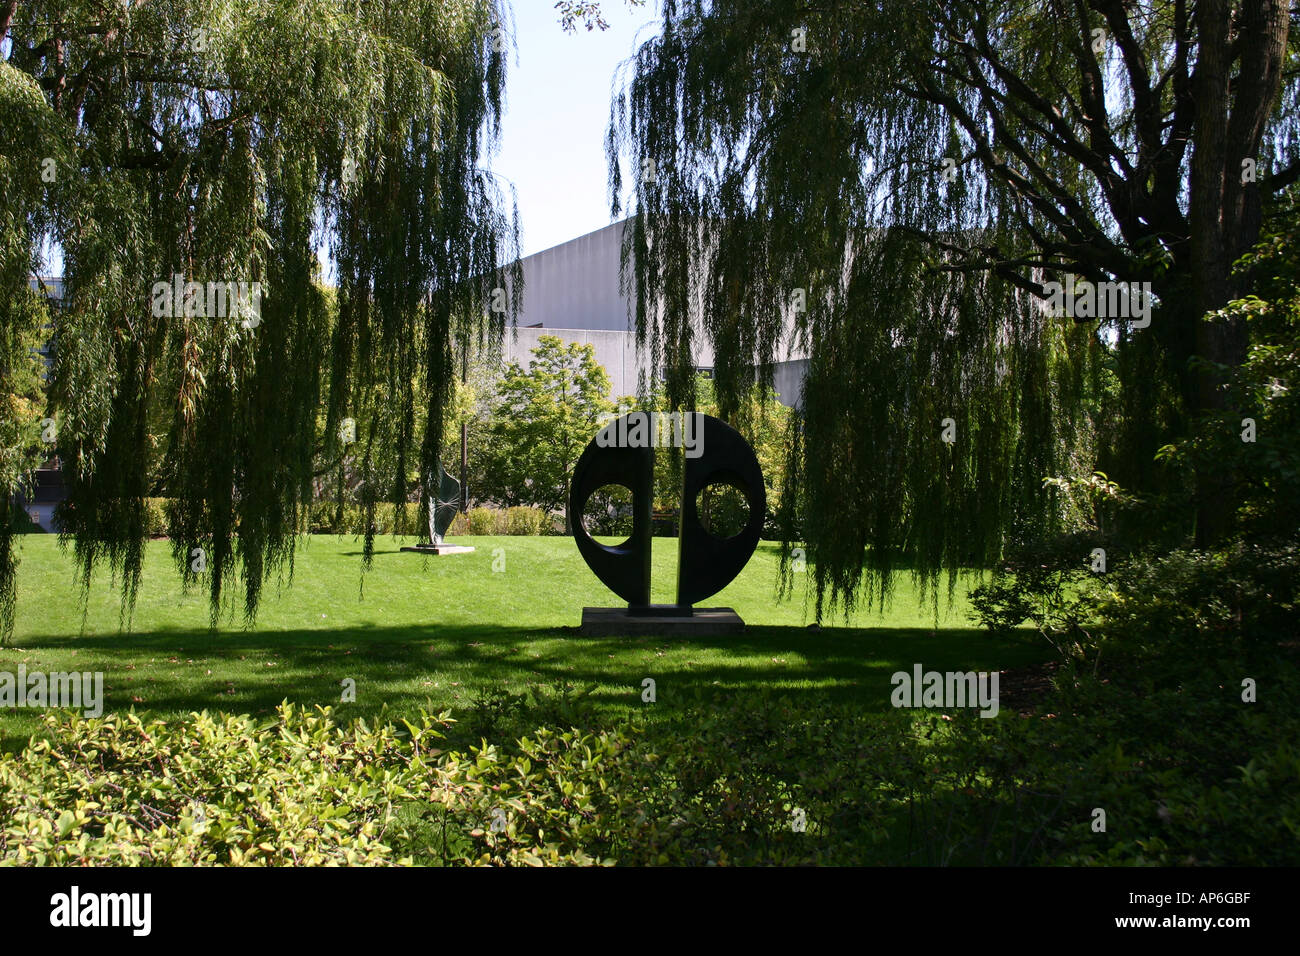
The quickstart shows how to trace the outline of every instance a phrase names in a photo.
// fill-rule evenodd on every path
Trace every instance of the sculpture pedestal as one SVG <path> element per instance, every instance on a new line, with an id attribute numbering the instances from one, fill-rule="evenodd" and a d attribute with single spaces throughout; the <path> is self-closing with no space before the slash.
<path id="1" fill-rule="evenodd" d="M 475 548 L 471 546 L 466 546 L 423 544 L 413 546 L 403 546 L 400 550 L 404 552 L 412 552 L 438 556 L 442 555 L 474 552 Z"/>
<path id="2" fill-rule="evenodd" d="M 600 637 L 653 635 L 664 636 L 721 635 L 742 633 L 745 625 L 739 615 L 731 608 L 697 608 L 689 615 L 671 606 L 665 606 L 662 613 L 655 613 L 656 608 L 642 608 L 633 613 L 626 607 L 605 608 L 585 607 L 579 632 L 582 636 Z"/>

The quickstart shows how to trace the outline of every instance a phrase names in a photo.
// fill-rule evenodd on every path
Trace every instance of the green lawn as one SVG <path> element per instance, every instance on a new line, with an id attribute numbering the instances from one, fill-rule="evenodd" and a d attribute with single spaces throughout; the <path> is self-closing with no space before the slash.
<path id="1" fill-rule="evenodd" d="M 144 580 L 129 631 L 120 626 L 120 595 L 106 569 L 96 578 L 83 608 L 73 563 L 51 536 L 33 535 L 21 542 L 16 633 L 12 646 L 0 648 L 0 671 L 103 671 L 106 711 L 130 708 L 165 715 L 204 709 L 265 713 L 285 698 L 304 704 L 335 704 L 343 714 L 370 716 L 386 705 L 395 716 L 422 708 L 463 710 L 486 694 L 522 692 L 530 686 L 593 688 L 589 698 L 610 711 L 641 707 L 641 680 L 655 678 L 658 714 L 695 695 L 734 694 L 774 688 L 793 697 L 853 698 L 870 710 L 888 708 L 889 675 L 917 663 L 936 670 L 1005 669 L 1047 658 L 1046 650 L 1026 636 L 997 642 L 971 626 L 960 587 L 955 607 L 935 625 L 932 610 L 920 608 L 909 582 L 902 579 L 888 613 L 859 614 L 847 625 L 808 628 L 802 598 L 777 604 L 774 593 L 779 553 L 777 544 L 764 543 L 739 578 L 707 604 L 734 607 L 750 625 L 742 637 L 584 639 L 564 629 L 578 625 L 582 606 L 619 603 L 590 573 L 569 537 L 456 538 L 477 548 L 474 554 L 431 558 L 398 551 L 407 540 L 379 539 L 372 570 L 362 577 L 359 539 L 313 536 L 297 554 L 294 582 L 268 588 L 255 627 L 245 628 L 239 611 L 211 630 L 205 593 L 182 593 L 166 541 L 149 545 Z M 671 602 L 676 568 L 675 539 L 655 539 L 655 601 Z M 0 743 L 12 750 L 40 727 L 36 710 L 0 711 Z M 357 702 L 339 705 L 341 681 L 356 680 Z"/>

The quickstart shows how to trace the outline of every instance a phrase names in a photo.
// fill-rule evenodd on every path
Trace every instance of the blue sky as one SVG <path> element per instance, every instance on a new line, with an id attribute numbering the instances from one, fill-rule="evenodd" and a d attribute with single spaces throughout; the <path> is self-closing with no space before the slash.
<path id="1" fill-rule="evenodd" d="M 507 76 L 507 99 L 500 152 L 491 160 L 492 171 L 515 185 L 522 228 L 522 254 L 529 255 L 610 224 L 607 166 L 604 151 L 612 82 L 618 65 L 633 54 L 638 37 L 642 41 L 657 34 L 657 0 L 630 11 L 622 0 L 607 0 L 601 5 L 610 29 L 563 33 L 551 0 L 514 0 L 516 50 L 511 50 Z"/>

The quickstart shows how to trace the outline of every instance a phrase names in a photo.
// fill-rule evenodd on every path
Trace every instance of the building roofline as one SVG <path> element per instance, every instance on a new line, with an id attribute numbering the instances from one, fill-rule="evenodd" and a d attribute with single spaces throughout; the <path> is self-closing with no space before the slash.
<path id="1" fill-rule="evenodd" d="M 530 254 L 520 258 L 521 262 L 561 249 L 574 243 L 580 242 L 617 227 L 621 227 L 632 220 L 635 216 L 629 216 L 607 225 Z"/>

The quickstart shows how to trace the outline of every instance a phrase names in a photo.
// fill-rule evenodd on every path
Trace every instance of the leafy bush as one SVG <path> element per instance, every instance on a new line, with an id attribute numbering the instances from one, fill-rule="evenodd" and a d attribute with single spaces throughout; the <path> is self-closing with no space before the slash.
<path id="1" fill-rule="evenodd" d="M 1075 865 L 1294 865 L 1300 858 L 1300 755 L 1295 739 L 1300 688 L 1294 663 L 1275 660 L 1260 669 L 1235 658 L 1203 656 L 1176 678 L 1165 668 L 1148 670 L 1129 664 L 1101 680 L 1068 670 L 1058 682 L 1061 689 L 1030 720 L 954 720 L 941 750 L 987 781 L 973 786 L 975 793 L 936 791 L 924 800 L 932 808 L 954 799 L 964 820 L 954 828 L 955 853 L 986 845 L 994 847 L 990 862 L 1030 862 Z M 1241 676 L 1266 673 L 1271 699 L 1248 704 L 1241 699 Z M 1106 831 L 1092 831 L 1095 809 L 1106 811 Z M 997 821 L 999 811 L 1012 819 Z"/>
<path id="2" fill-rule="evenodd" d="M 501 745 L 484 742 L 463 752 L 444 753 L 437 748 L 451 722 L 446 715 L 370 728 L 362 721 L 341 726 L 327 708 L 313 715 L 284 704 L 273 721 L 202 713 L 181 721 L 147 723 L 133 714 L 95 719 L 48 716 L 48 739 L 36 739 L 21 753 L 0 758 L 0 862 L 43 865 L 299 864 L 444 862 L 521 864 L 618 862 L 628 863 L 849 862 L 861 848 L 822 831 L 883 820 L 889 807 L 864 799 L 876 785 L 875 769 L 888 765 L 908 723 L 849 714 L 812 716 L 767 698 L 756 702 L 703 707 L 686 715 L 698 736 L 663 727 L 654 732 L 638 719 L 595 731 L 542 727 Z M 553 715 L 582 716 L 581 701 L 564 694 L 545 703 Z M 805 832 L 793 824 L 796 799 L 811 822 Z M 845 786 L 835 775 L 857 767 L 857 783 Z M 501 701 L 500 711 L 524 716 L 510 701 Z"/>
<path id="3" fill-rule="evenodd" d="M 170 532 L 170 520 L 169 515 L 173 504 L 172 499 L 154 497 L 144 498 L 144 510 L 146 530 L 146 535 L 150 537 L 167 537 Z"/>
<path id="4" fill-rule="evenodd" d="M 894 792 L 880 794 L 878 770 L 911 760 L 902 745 L 912 723 L 896 715 L 867 715 L 852 709 L 802 710 L 790 702 L 764 695 L 742 702 L 700 703 L 686 711 L 678 724 L 646 723 L 636 717 L 600 730 L 544 726 L 502 745 L 486 743 L 450 757 L 445 767 L 449 780 L 464 781 L 456 816 L 465 819 L 473 848 L 466 859 L 480 863 L 615 862 L 625 865 L 803 864 L 884 861 L 884 853 L 871 847 L 886 842 L 885 825 L 898 810 Z M 542 706 L 582 709 L 570 696 L 563 696 Z M 511 709 L 495 701 L 498 716 Z"/>
<path id="5" fill-rule="evenodd" d="M 1155 652 L 1166 646 L 1203 649 L 1211 645 L 1266 644 L 1293 637 L 1300 610 L 1300 538 L 1279 541 L 1238 543 L 1214 552 L 1180 549 L 1160 556 L 1145 556 L 1127 563 L 1122 573 L 1110 578 L 1096 608 L 1098 624 L 1111 639 L 1137 651 Z"/>
<path id="6" fill-rule="evenodd" d="M 424 787 L 426 745 L 440 736 L 446 719 L 425 716 L 419 724 L 405 724 L 405 734 L 390 724 L 369 729 L 363 721 L 341 728 L 326 709 L 315 716 L 285 704 L 274 721 L 202 712 L 185 721 L 146 723 L 133 713 L 93 719 L 46 717 L 51 739 L 34 739 L 21 754 L 0 757 L 0 861 L 21 865 L 174 865 L 199 864 L 306 865 L 404 862 L 393 847 L 408 849 L 412 832 L 395 809 Z"/>
<path id="7" fill-rule="evenodd" d="M 1280 864 L 1300 861 L 1300 749 L 1295 742 L 1300 683 L 1293 663 L 1273 660 L 1244 671 L 1239 660 L 1202 660 L 1202 673 L 1156 685 L 1137 672 L 1106 682 L 1068 672 L 1045 712 L 1025 720 L 1008 711 L 989 721 L 961 709 L 952 713 L 864 712 L 859 705 L 796 702 L 766 694 L 688 702 L 672 717 L 647 721 L 641 712 L 599 727 L 583 693 L 488 695 L 468 717 L 469 728 L 492 736 L 462 750 L 444 751 L 457 730 L 447 713 L 394 724 L 339 723 L 328 708 L 309 713 L 285 704 L 271 721 L 204 713 L 173 722 L 145 721 L 133 714 L 95 719 L 49 715 L 46 733 L 17 755 L 0 756 L 0 863 L 50 865 L 424 863 L 521 864 L 820 864 L 1125 863 Z M 1226 674 L 1266 677 L 1269 689 L 1256 704 L 1244 704 Z M 1100 805 L 1108 814 L 1108 832 L 1091 831 L 1091 812 Z"/>
<path id="8" fill-rule="evenodd" d="M 474 536 L 489 536 L 501 533 L 501 512 L 487 507 L 476 507 L 469 510 L 466 514 L 467 534 Z"/>
<path id="9" fill-rule="evenodd" d="M 515 506 L 507 509 L 505 516 L 506 535 L 541 535 L 547 533 L 551 524 L 549 517 L 542 509 L 529 506 Z"/>
<path id="10" fill-rule="evenodd" d="M 311 533 L 321 534 L 360 535 L 366 532 L 365 512 L 362 506 L 355 504 L 344 504 L 341 508 L 335 501 L 317 501 L 309 508 L 308 528 Z M 405 508 L 386 502 L 379 502 L 374 505 L 374 524 L 376 533 L 402 535 L 428 533 L 418 525 L 419 507 L 414 504 L 407 504 Z"/>
<path id="11" fill-rule="evenodd" d="M 477 746 L 447 763 L 448 780 L 465 781 L 457 817 L 472 844 L 461 859 L 485 863 L 616 861 L 623 865 L 806 864 L 1273 864 L 1300 861 L 1300 748 L 1293 742 L 1300 687 L 1293 668 L 1269 684 L 1276 697 L 1258 711 L 1221 689 L 1214 671 L 1179 686 L 1152 688 L 1142 681 L 1104 682 L 1071 673 L 1045 716 L 984 720 L 964 711 L 941 715 L 867 714 L 852 706 L 809 707 L 767 695 L 688 706 L 677 721 L 647 724 L 635 720 L 604 730 L 541 728 L 507 744 Z M 506 723 L 559 706 L 582 709 L 566 696 L 510 716 Z M 1107 809 L 1108 832 L 1092 832 L 1092 809 Z M 1169 729 L 1153 740 L 1152 724 Z M 512 709 L 497 702 L 498 717 Z"/>
<path id="12" fill-rule="evenodd" d="M 1100 539 L 1093 533 L 1080 533 L 1030 541 L 1014 548 L 987 581 L 972 589 L 968 595 L 973 618 L 992 633 L 1004 634 L 1029 620 L 1063 657 L 1083 657 L 1094 641 L 1085 626 L 1090 616 L 1090 589 L 1086 586 L 1094 574 L 1091 568 L 1092 550 Z"/>

